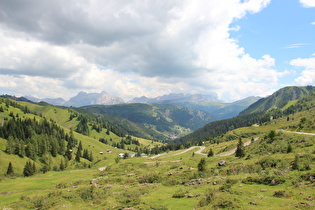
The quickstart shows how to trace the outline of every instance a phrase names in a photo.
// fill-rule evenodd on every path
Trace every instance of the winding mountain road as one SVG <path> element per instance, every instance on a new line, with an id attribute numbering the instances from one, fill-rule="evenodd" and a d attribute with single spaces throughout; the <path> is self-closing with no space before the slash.
<path id="1" fill-rule="evenodd" d="M 281 129 L 276 130 L 279 131 L 288 133 L 292 133 L 304 135 L 315 135 L 315 133 L 308 133 L 304 132 L 290 131 L 285 130 Z"/>
<path id="2" fill-rule="evenodd" d="M 194 153 L 197 154 L 206 156 L 208 155 L 201 152 L 207 147 L 203 146 L 193 146 L 181 152 L 167 156 L 161 156 L 167 154 L 165 153 L 156 155 L 152 157 L 149 158 L 151 159 L 155 159 L 159 157 L 164 158 L 172 156 L 175 156 L 183 154 L 197 148 L 199 148 L 199 150 Z M 236 149 L 236 148 L 233 149 L 227 152 L 215 155 L 213 156 L 229 156 L 235 153 Z M 244 146 L 247 146 L 251 144 L 251 141 L 248 141 L 244 143 Z M 256 141 L 260 138 L 257 137 L 253 140 Z"/>

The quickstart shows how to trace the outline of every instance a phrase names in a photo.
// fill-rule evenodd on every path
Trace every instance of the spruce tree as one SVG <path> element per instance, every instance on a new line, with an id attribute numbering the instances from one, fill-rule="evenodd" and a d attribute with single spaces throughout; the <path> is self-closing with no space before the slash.
<path id="1" fill-rule="evenodd" d="M 202 158 L 198 164 L 198 171 L 205 171 L 206 163 L 206 162 L 205 158 Z"/>
<path id="2" fill-rule="evenodd" d="M 9 162 L 8 169 L 7 168 L 7 173 L 5 174 L 9 175 L 13 175 L 14 173 L 13 167 L 11 162 Z"/>
<path id="3" fill-rule="evenodd" d="M 76 153 L 75 160 L 78 162 L 80 162 L 81 152 L 82 151 L 78 149 Z"/>
<path id="4" fill-rule="evenodd" d="M 33 174 L 33 169 L 32 165 L 30 161 L 27 161 L 24 167 L 23 174 L 25 177 L 32 176 Z"/>
<path id="5" fill-rule="evenodd" d="M 289 144 L 287 149 L 287 153 L 291 153 L 293 150 L 291 144 Z"/>
<path id="6" fill-rule="evenodd" d="M 241 138 L 239 138 L 239 142 L 238 142 L 235 154 L 235 157 L 237 157 L 241 158 L 245 156 L 245 152 L 244 149 L 245 151 L 244 145 Z"/>
<path id="7" fill-rule="evenodd" d="M 65 165 L 62 159 L 60 165 L 59 169 L 62 171 L 65 169 Z"/>
<path id="8" fill-rule="evenodd" d="M 215 154 L 214 153 L 212 149 L 211 147 L 210 150 L 207 156 L 210 157 L 211 157 Z"/>

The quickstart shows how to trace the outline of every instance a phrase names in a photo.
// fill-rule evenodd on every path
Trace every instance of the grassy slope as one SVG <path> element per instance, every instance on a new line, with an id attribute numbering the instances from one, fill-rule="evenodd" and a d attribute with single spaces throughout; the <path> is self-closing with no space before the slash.
<path id="1" fill-rule="evenodd" d="M 293 153 L 280 153 L 260 155 L 255 153 L 270 130 L 287 129 L 303 131 L 300 127 L 295 129 L 294 125 L 299 125 L 302 118 L 306 117 L 310 122 L 315 120 L 315 108 L 290 115 L 289 122 L 286 117 L 274 120 L 269 124 L 258 127 L 249 127 L 236 129 L 225 134 L 221 139 L 236 139 L 218 144 L 210 144 L 205 141 L 206 153 L 211 147 L 215 154 L 227 148 L 233 149 L 237 143 L 237 138 L 242 135 L 243 143 L 259 136 L 259 140 L 246 148 L 246 155 L 251 154 L 252 157 L 248 159 L 231 156 L 206 158 L 206 172 L 199 174 L 196 167 L 203 156 L 197 154 L 193 155 L 198 149 L 176 156 L 173 155 L 182 151 L 174 151 L 153 160 L 148 158 L 133 158 L 122 160 L 116 164 L 113 156 L 106 154 L 107 159 L 100 159 L 99 163 L 91 169 L 73 170 L 68 170 L 60 172 L 49 172 L 45 174 L 38 174 L 32 177 L 10 179 L 5 177 L 0 184 L 0 208 L 9 207 L 18 208 L 48 208 L 57 209 L 61 208 L 74 209 L 78 206 L 83 209 L 96 208 L 114 208 L 119 209 L 133 206 L 137 209 L 183 209 L 210 209 L 228 207 L 232 208 L 251 209 L 294 209 L 298 208 L 313 209 L 314 183 L 308 177 L 315 174 L 315 165 L 313 160 L 310 165 L 310 170 L 303 171 L 289 170 L 273 167 L 255 172 L 250 172 L 256 167 L 258 162 L 267 158 L 275 160 L 286 160 L 292 163 L 297 153 L 301 156 L 310 155 L 314 161 L 315 137 L 288 133 L 284 133 L 284 141 L 293 139 Z M 272 186 L 264 184 L 246 183 L 247 177 L 258 177 L 260 181 L 267 177 L 283 178 L 286 182 Z M 105 146 L 92 138 L 76 135 L 77 139 L 82 137 L 83 147 L 87 144 L 94 147 L 97 153 L 98 146 Z M 186 186 L 192 179 L 201 178 L 204 183 Z M 93 187 L 89 182 L 93 177 L 99 181 L 98 187 Z M 223 159 L 227 161 L 227 166 L 218 168 L 217 163 Z M 108 166 L 108 170 L 104 172 L 99 172 L 96 167 Z M 175 195 L 186 195 L 181 198 L 174 198 Z M 306 126 L 307 131 L 315 131 Z M 187 198 L 189 194 L 194 198 Z M 249 203 L 254 202 L 257 206 Z"/>

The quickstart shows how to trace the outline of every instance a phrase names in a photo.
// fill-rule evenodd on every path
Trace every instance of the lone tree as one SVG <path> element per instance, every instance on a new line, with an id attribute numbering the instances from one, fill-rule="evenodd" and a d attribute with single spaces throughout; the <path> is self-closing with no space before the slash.
<path id="1" fill-rule="evenodd" d="M 237 157 L 241 158 L 245 156 L 245 150 L 244 145 L 241 138 L 239 138 L 239 142 L 238 142 L 235 154 L 235 157 Z"/>
<path id="2" fill-rule="evenodd" d="M 198 171 L 205 171 L 206 163 L 206 162 L 205 158 L 202 158 L 198 164 Z"/>
<path id="3" fill-rule="evenodd" d="M 13 175 L 14 173 L 13 167 L 11 162 L 9 162 L 8 169 L 7 168 L 7 173 L 5 174 L 9 175 Z"/>
<path id="4" fill-rule="evenodd" d="M 211 147 L 210 150 L 207 156 L 210 157 L 214 156 L 214 153 Z"/>
<path id="5" fill-rule="evenodd" d="M 35 163 L 32 164 L 31 161 L 27 161 L 24 168 L 23 173 L 24 176 L 26 177 L 34 175 L 36 171 Z"/>

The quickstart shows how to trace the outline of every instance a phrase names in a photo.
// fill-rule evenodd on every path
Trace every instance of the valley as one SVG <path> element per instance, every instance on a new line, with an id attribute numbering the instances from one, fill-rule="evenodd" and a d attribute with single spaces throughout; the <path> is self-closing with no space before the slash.
<path id="1" fill-rule="evenodd" d="M 154 139 L 147 139 L 140 136 L 130 134 L 128 129 L 116 122 L 130 120 L 130 125 L 158 118 L 178 126 L 179 121 L 169 117 L 175 106 L 159 105 L 148 105 L 134 106 L 148 115 L 138 118 L 138 122 L 125 118 L 127 113 L 137 115 L 129 110 L 130 105 L 121 105 L 119 109 L 109 106 L 109 111 L 104 110 L 103 106 L 95 106 L 78 108 L 58 107 L 42 103 L 32 103 L 4 98 L 0 98 L 0 162 L 1 166 L 0 209 L 75 209 L 79 206 L 83 209 L 266 209 L 312 209 L 315 205 L 314 183 L 315 171 L 315 95 L 309 93 L 297 98 L 281 99 L 282 103 L 272 105 L 270 109 L 240 115 L 234 118 L 210 123 L 185 137 L 169 141 Z M 28 162 L 34 167 L 32 174 L 26 173 Z M 118 116 L 113 120 L 108 120 L 115 111 Z M 152 112 L 152 110 L 167 110 L 166 112 Z M 252 106 L 259 107 L 260 100 Z M 293 88 L 289 88 L 280 92 L 285 92 Z"/>

